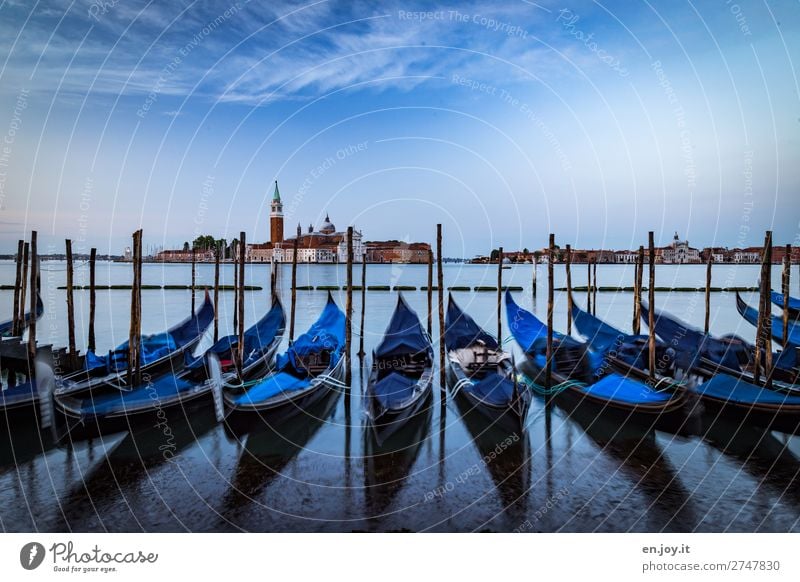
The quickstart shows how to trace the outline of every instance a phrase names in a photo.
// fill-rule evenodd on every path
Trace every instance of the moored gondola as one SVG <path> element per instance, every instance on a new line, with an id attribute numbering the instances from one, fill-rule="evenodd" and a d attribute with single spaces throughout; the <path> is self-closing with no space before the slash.
<path id="1" fill-rule="evenodd" d="M 13 330 L 13 319 L 4 322 L 0 322 L 0 337 L 6 337 L 10 336 Z M 44 306 L 40 295 L 37 295 L 37 300 L 35 314 L 35 318 L 36 320 L 40 319 L 44 312 Z M 24 313 L 23 328 L 27 327 L 33 318 L 32 319 L 31 313 L 28 311 Z"/>
<path id="2" fill-rule="evenodd" d="M 257 420 L 271 424 L 275 424 L 304 411 L 324 397 L 332 389 L 341 389 L 344 385 L 346 358 L 344 353 L 345 341 L 345 315 L 328 292 L 328 300 L 320 316 L 307 332 L 296 339 L 285 353 L 278 356 L 275 370 L 265 376 L 245 383 L 236 391 L 225 390 L 224 398 L 228 413 L 228 422 L 239 423 Z"/>
<path id="3" fill-rule="evenodd" d="M 771 315 L 772 331 L 772 338 L 781 345 L 788 347 L 800 346 L 800 323 L 793 319 L 789 321 L 787 337 L 783 338 L 783 319 L 779 316 Z M 736 296 L 737 310 L 743 318 L 754 326 L 758 326 L 759 315 L 757 310 L 747 304 L 737 291 Z"/>
<path id="4" fill-rule="evenodd" d="M 790 296 L 787 303 L 789 315 L 792 320 L 796 320 L 800 319 L 800 298 L 796 298 Z M 772 303 L 783 309 L 784 305 L 784 295 L 773 290 L 771 290 L 770 295 Z"/>
<path id="5" fill-rule="evenodd" d="M 698 402 L 683 386 L 670 382 L 650 383 L 617 373 L 601 354 L 590 351 L 586 345 L 572 338 L 553 331 L 553 346 L 551 386 L 546 386 L 546 349 L 547 327 L 532 314 L 515 303 L 511 294 L 506 292 L 507 319 L 514 337 L 525 353 L 525 358 L 520 367 L 534 388 L 551 394 L 555 401 L 567 410 L 579 406 L 592 408 L 596 413 L 615 418 L 619 422 L 632 422 L 672 433 L 686 435 L 697 434 L 700 428 Z"/>
<path id="6" fill-rule="evenodd" d="M 284 311 L 279 301 L 275 301 L 271 309 L 257 323 L 246 330 L 244 337 L 244 359 L 242 367 L 235 367 L 233 353 L 238 347 L 238 336 L 230 336 L 220 339 L 201 357 L 192 359 L 182 371 L 158 376 L 143 374 L 142 384 L 122 389 L 115 383 L 94 387 L 91 391 L 55 393 L 55 410 L 65 415 L 72 427 L 78 421 L 81 427 L 92 432 L 127 427 L 143 418 L 165 416 L 170 409 L 188 407 L 193 404 L 213 397 L 218 417 L 222 418 L 222 391 L 227 383 L 237 386 L 263 372 L 270 364 L 281 340 L 285 325 Z"/>
<path id="7" fill-rule="evenodd" d="M 422 326 L 416 313 L 410 308 L 401 294 L 398 298 L 397 305 L 381 342 L 373 352 L 371 370 L 365 394 L 365 407 L 370 425 L 378 442 L 383 442 L 421 411 L 427 395 L 431 390 L 433 378 L 433 351 L 430 338 Z"/>
<path id="8" fill-rule="evenodd" d="M 460 397 L 468 401 L 470 408 L 475 408 L 493 425 L 508 432 L 521 434 L 525 431 L 527 416 L 532 396 L 526 385 L 518 384 L 511 354 L 502 349 L 495 338 L 486 332 L 467 314 L 457 304 L 450 294 L 448 301 L 445 329 L 445 341 L 448 357 L 447 379 L 454 397 Z"/>

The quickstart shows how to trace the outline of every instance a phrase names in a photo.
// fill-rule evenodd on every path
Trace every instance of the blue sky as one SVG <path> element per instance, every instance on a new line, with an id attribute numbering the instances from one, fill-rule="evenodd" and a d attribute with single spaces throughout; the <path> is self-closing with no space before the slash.
<path id="1" fill-rule="evenodd" d="M 577 247 L 625 248 L 644 244 L 649 229 L 665 244 L 676 230 L 694 245 L 760 245 L 765 229 L 774 229 L 775 243 L 800 243 L 800 94 L 796 66 L 800 53 L 800 7 L 795 0 L 779 2 L 456 2 L 147 2 L 119 0 L 29 2 L 0 0 L 0 252 L 11 252 L 24 232 L 39 230 L 44 250 L 60 251 L 67 236 L 81 249 L 120 252 L 136 228 L 144 227 L 146 245 L 176 246 L 202 232 L 230 239 L 244 229 L 250 240 L 266 240 L 268 201 L 274 179 L 279 180 L 287 215 L 287 231 L 321 221 L 327 211 L 339 229 L 353 222 L 369 239 L 433 240 L 436 222 L 444 223 L 446 255 L 471 256 L 501 245 L 508 249 L 544 247 L 549 231 Z"/>

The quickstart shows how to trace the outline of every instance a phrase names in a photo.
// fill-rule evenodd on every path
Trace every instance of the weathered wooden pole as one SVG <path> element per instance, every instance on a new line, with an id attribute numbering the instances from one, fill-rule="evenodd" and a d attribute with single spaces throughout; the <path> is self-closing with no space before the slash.
<path id="1" fill-rule="evenodd" d="M 12 313 L 12 335 L 17 336 L 22 335 L 20 331 L 21 327 L 19 319 L 20 309 L 20 291 L 21 285 L 23 253 L 24 241 L 20 239 L 18 242 L 18 248 L 16 256 L 16 271 Z"/>
<path id="2" fill-rule="evenodd" d="M 89 270 L 90 284 L 89 295 L 89 312 L 88 335 L 87 350 L 94 352 L 96 349 L 95 326 L 96 308 L 96 265 L 97 249 L 92 247 L 90 251 Z"/>
<path id="3" fill-rule="evenodd" d="M 639 295 L 638 284 L 639 269 L 638 254 L 634 261 L 633 301 L 632 318 L 632 331 L 634 335 L 639 334 L 639 329 L 637 325 L 639 317 L 639 308 L 638 299 Z"/>
<path id="4" fill-rule="evenodd" d="M 656 350 L 655 319 L 654 311 L 655 283 L 655 257 L 654 234 L 653 230 L 648 232 L 648 240 L 649 270 L 648 300 L 648 330 L 649 334 L 648 351 L 648 358 L 649 377 L 651 381 L 655 382 Z"/>
<path id="5" fill-rule="evenodd" d="M 532 298 L 535 303 L 537 292 L 537 258 L 535 252 L 532 255 Z"/>
<path id="6" fill-rule="evenodd" d="M 234 331 L 238 330 L 239 294 L 239 255 L 238 250 L 239 246 L 236 240 L 232 244 L 233 261 L 232 259 L 234 275 L 234 291 L 233 324 Z"/>
<path id="7" fill-rule="evenodd" d="M 772 253 L 772 231 L 767 231 L 765 237 L 765 257 L 764 280 L 763 290 L 764 296 L 764 309 L 763 314 L 764 322 L 763 327 L 765 357 L 764 364 L 764 371 L 767 387 L 772 387 L 772 373 L 773 369 L 772 344 L 772 326 L 771 303 L 770 295 L 772 287 L 771 281 Z M 787 343 L 784 338 L 784 346 Z"/>
<path id="8" fill-rule="evenodd" d="M 196 284 L 196 250 L 193 245 L 191 252 L 191 301 L 190 318 L 194 315 L 195 311 L 196 299 L 196 294 L 195 290 Z"/>
<path id="9" fill-rule="evenodd" d="M 709 255 L 707 259 L 706 272 L 705 302 L 704 334 L 708 334 L 710 325 L 710 299 L 712 276 L 713 252 L 709 250 Z"/>
<path id="10" fill-rule="evenodd" d="M 137 319 L 138 313 L 137 305 L 138 269 L 138 239 L 140 235 L 140 231 L 138 230 L 133 233 L 132 240 L 132 260 L 133 276 L 131 288 L 131 302 L 129 332 L 128 345 L 128 356 L 126 376 L 128 386 L 132 386 L 134 382 L 134 378 L 135 370 L 138 366 L 139 342 L 138 323 Z"/>
<path id="11" fill-rule="evenodd" d="M 790 272 L 791 260 L 791 255 L 792 247 L 788 243 L 785 247 L 785 253 L 783 259 L 782 286 L 783 302 L 783 310 L 782 314 L 783 318 L 782 325 L 782 336 L 785 347 L 788 343 L 789 313 Z"/>
<path id="12" fill-rule="evenodd" d="M 136 303 L 137 339 L 136 346 L 137 350 L 136 369 L 135 379 L 136 385 L 141 385 L 142 381 L 141 341 L 142 303 L 142 291 L 143 247 L 143 230 L 139 229 L 138 237 L 137 256 L 137 298 Z"/>
<path id="13" fill-rule="evenodd" d="M 433 271 L 433 252 L 430 248 L 428 252 L 427 269 L 427 305 L 428 309 L 427 320 L 427 325 L 428 335 L 432 337 L 432 315 Z"/>
<path id="14" fill-rule="evenodd" d="M 499 345 L 502 345 L 502 281 L 503 259 L 503 247 L 501 246 L 498 250 L 497 290 L 497 303 L 496 307 L 497 319 L 497 340 Z"/>
<path id="15" fill-rule="evenodd" d="M 25 327 L 25 315 L 29 267 L 29 256 L 30 244 L 26 241 L 23 246 L 23 256 L 22 273 L 18 316 L 19 336 L 23 334 Z"/>
<path id="16" fill-rule="evenodd" d="M 215 245 L 215 262 L 214 285 L 214 293 L 213 297 L 214 305 L 214 334 L 213 338 L 214 344 L 219 340 L 219 289 L 220 267 L 220 245 L 217 241 Z"/>
<path id="17" fill-rule="evenodd" d="M 352 323 L 353 309 L 352 298 L 353 276 L 353 227 L 348 225 L 347 234 L 347 249 L 346 272 L 346 308 L 345 331 L 346 376 L 345 383 L 350 386 L 352 379 L 352 362 L 351 358 L 352 342 Z"/>
<path id="18" fill-rule="evenodd" d="M 591 314 L 592 312 L 592 279 L 591 266 L 592 260 L 587 254 L 587 312 Z"/>
<path id="19" fill-rule="evenodd" d="M 555 235 L 551 232 L 549 236 L 548 255 L 548 292 L 547 315 L 546 363 L 545 378 L 545 388 L 551 388 L 552 382 L 553 337 L 553 320 L 554 298 L 553 264 L 554 258 Z"/>
<path id="20" fill-rule="evenodd" d="M 366 254 L 362 254 L 362 261 L 361 286 L 361 310 L 360 319 L 359 342 L 359 350 L 358 354 L 360 358 L 366 355 L 364 348 L 365 313 L 366 303 L 366 289 L 367 285 L 366 280 L 366 271 L 367 265 Z"/>
<path id="21" fill-rule="evenodd" d="M 294 340 L 295 327 L 296 305 L 297 270 L 297 261 L 299 246 L 299 236 L 296 236 L 293 245 L 292 269 L 291 274 L 291 295 L 290 318 L 290 331 L 289 336 L 290 342 Z"/>
<path id="22" fill-rule="evenodd" d="M 36 310 L 39 287 L 38 262 L 37 237 L 37 231 L 32 231 L 30 245 L 30 320 L 28 326 L 29 333 L 28 342 L 28 351 L 30 368 L 32 371 L 36 353 Z"/>
<path id="23" fill-rule="evenodd" d="M 68 330 L 68 340 L 69 358 L 72 369 L 76 369 L 77 362 L 74 305 L 74 288 L 73 290 L 74 281 L 72 243 L 70 239 L 66 239 L 65 243 L 66 249 L 66 294 L 67 308 Z"/>
<path id="24" fill-rule="evenodd" d="M 238 327 L 237 363 L 240 371 L 242 370 L 244 359 L 244 310 L 245 267 L 246 255 L 246 233 L 241 230 L 240 235 L 239 246 L 240 250 L 239 255 L 239 278 L 238 317 L 237 321 Z"/>
<path id="25" fill-rule="evenodd" d="M 598 284 L 597 279 L 597 265 L 598 261 L 596 257 L 593 262 L 593 281 L 592 292 L 593 296 L 592 307 L 592 311 L 593 315 L 596 315 L 597 301 Z"/>
<path id="26" fill-rule="evenodd" d="M 566 272 L 567 298 L 567 335 L 571 335 L 572 329 L 572 310 L 573 306 L 572 291 L 571 268 L 571 245 L 567 244 L 566 247 L 566 257 L 565 264 Z"/>
<path id="27" fill-rule="evenodd" d="M 442 225 L 437 223 L 437 266 L 438 300 L 439 326 L 439 348 L 440 380 L 440 386 L 443 393 L 446 389 L 446 370 L 445 365 L 446 361 L 445 344 L 444 290 L 443 264 L 442 253 Z"/>
<path id="28" fill-rule="evenodd" d="M 640 245 L 637 256 L 638 268 L 636 275 L 635 291 L 636 295 L 635 300 L 635 307 L 636 311 L 635 316 L 635 323 L 633 329 L 635 334 L 639 335 L 641 331 L 641 304 L 643 285 L 644 255 L 644 247 Z"/>

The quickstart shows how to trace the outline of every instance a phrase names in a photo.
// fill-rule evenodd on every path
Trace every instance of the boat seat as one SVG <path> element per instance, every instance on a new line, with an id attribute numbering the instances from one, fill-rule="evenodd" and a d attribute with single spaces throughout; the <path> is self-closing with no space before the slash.
<path id="1" fill-rule="evenodd" d="M 311 375 L 314 376 L 318 375 L 326 371 L 330 365 L 331 361 L 331 352 L 328 350 L 323 350 L 319 352 L 314 352 L 297 358 L 299 365 Z"/>

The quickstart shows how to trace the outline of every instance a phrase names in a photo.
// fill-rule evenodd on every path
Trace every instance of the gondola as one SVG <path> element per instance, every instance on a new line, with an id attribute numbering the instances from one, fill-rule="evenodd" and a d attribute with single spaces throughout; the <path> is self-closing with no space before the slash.
<path id="1" fill-rule="evenodd" d="M 228 414 L 227 421 L 234 423 L 249 422 L 253 419 L 259 419 L 269 424 L 277 424 L 292 416 L 302 413 L 325 396 L 333 388 L 342 388 L 345 375 L 346 357 L 344 353 L 345 341 L 345 316 L 329 292 L 327 303 L 318 319 L 307 332 L 296 339 L 285 353 L 278 356 L 275 371 L 242 386 L 239 391 L 225 391 L 224 398 Z"/>
<path id="2" fill-rule="evenodd" d="M 55 391 L 55 411 L 64 415 L 72 426 L 78 421 L 85 430 L 102 432 L 118 428 L 125 428 L 141 419 L 166 416 L 171 410 L 187 408 L 192 404 L 213 397 L 219 421 L 223 414 L 222 390 L 228 385 L 238 386 L 262 373 L 270 364 L 281 341 L 285 325 L 285 317 L 282 305 L 276 300 L 264 317 L 244 333 L 244 363 L 238 369 L 234 363 L 233 351 L 238 348 L 238 337 L 234 335 L 220 339 L 199 358 L 192 358 L 181 371 L 164 373 L 159 376 L 144 374 L 142 384 L 122 389 L 114 382 L 80 393 Z"/>
<path id="3" fill-rule="evenodd" d="M 454 396 L 463 398 L 468 401 L 470 408 L 475 408 L 494 425 L 508 432 L 521 434 L 525 431 L 527 417 L 532 395 L 525 385 L 518 384 L 511 354 L 501 349 L 496 339 L 486 332 L 468 315 L 461 309 L 450 294 L 448 301 L 445 328 L 445 341 L 448 357 L 447 379 Z"/>
<path id="4" fill-rule="evenodd" d="M 662 312 L 655 314 L 655 331 L 661 340 L 674 347 L 677 360 L 683 369 L 696 374 L 704 379 L 708 379 L 719 373 L 724 373 L 742 378 L 747 381 L 753 381 L 752 367 L 755 347 L 736 335 L 714 337 L 701 331 Z M 794 349 L 785 349 L 773 354 L 774 369 L 772 375 L 773 380 L 777 381 L 776 387 L 795 392 L 800 388 L 793 386 L 798 380 L 798 351 Z M 642 305 L 642 319 L 647 320 L 649 313 L 647 306 Z"/>
<path id="5" fill-rule="evenodd" d="M 430 338 L 422 326 L 416 313 L 410 308 L 401 293 L 398 298 L 397 305 L 381 342 L 372 354 L 372 364 L 365 395 L 365 407 L 369 424 L 378 443 L 383 442 L 421 411 L 427 395 L 431 392 L 433 376 L 433 351 Z"/>
<path id="6" fill-rule="evenodd" d="M 796 298 L 790 296 L 788 300 L 788 310 L 790 319 L 795 320 L 800 319 L 800 298 Z M 773 290 L 771 290 L 771 302 L 782 309 L 784 306 L 784 295 Z"/>
<path id="7" fill-rule="evenodd" d="M 751 382 L 742 374 L 733 375 L 725 373 L 716 373 L 699 383 L 691 383 L 686 389 L 699 399 L 707 416 L 722 416 L 741 422 L 789 433 L 795 433 L 800 422 L 800 397 L 785 386 L 783 390 L 763 388 Z M 630 377 L 646 378 L 646 372 L 627 365 L 623 371 Z M 664 338 L 670 346 L 679 346 L 681 343 L 672 338 Z M 694 361 L 690 354 L 682 357 Z M 620 368 L 618 362 L 614 362 L 616 369 Z M 678 362 L 683 361 L 679 355 Z"/>
<path id="8" fill-rule="evenodd" d="M 0 337 L 9 337 L 13 329 L 13 319 L 5 322 L 0 322 Z M 44 312 L 44 306 L 41 297 L 37 295 L 37 300 L 35 312 L 35 318 L 36 320 L 40 319 Z M 24 313 L 23 327 L 27 327 L 32 319 L 30 311 Z"/>
<path id="9" fill-rule="evenodd" d="M 507 319 L 513 336 L 524 352 L 525 358 L 520 367 L 534 387 L 552 394 L 553 400 L 567 410 L 582 407 L 591 407 L 596 413 L 615 418 L 619 422 L 632 422 L 643 426 L 683 435 L 698 434 L 700 423 L 695 398 L 682 386 L 669 382 L 661 382 L 653 386 L 642 379 L 621 375 L 612 368 L 601 354 L 590 351 L 586 345 L 570 337 L 553 331 L 553 348 L 551 386 L 546 386 L 546 349 L 547 327 L 532 314 L 516 304 L 510 292 L 506 292 Z"/>
<path id="10" fill-rule="evenodd" d="M 153 378 L 167 372 L 176 372 L 182 368 L 212 322 L 214 317 L 214 306 L 206 290 L 204 301 L 195 314 L 181 323 L 161 333 L 143 336 L 140 345 L 141 372 Z M 86 353 L 80 369 L 59 378 L 57 391 L 61 394 L 77 394 L 113 384 L 125 389 L 125 378 L 127 370 L 128 343 L 127 341 L 105 355 L 98 355 L 90 350 Z"/>
<path id="11" fill-rule="evenodd" d="M 789 321 L 787 338 L 783 338 L 783 322 L 782 317 L 771 315 L 772 331 L 771 335 L 773 339 L 781 345 L 788 347 L 787 344 L 794 346 L 800 346 L 800 323 L 793 319 Z M 737 292 L 736 297 L 737 310 L 743 318 L 754 326 L 758 327 L 758 310 L 753 308 L 746 303 Z"/>

